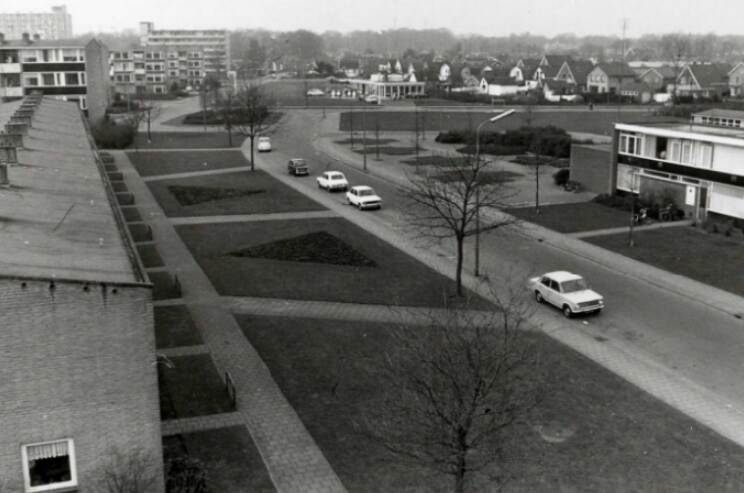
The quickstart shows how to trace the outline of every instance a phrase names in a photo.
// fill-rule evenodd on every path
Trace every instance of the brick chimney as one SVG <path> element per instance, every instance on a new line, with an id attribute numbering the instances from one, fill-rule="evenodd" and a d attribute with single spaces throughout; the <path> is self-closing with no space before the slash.
<path id="1" fill-rule="evenodd" d="M 41 35 L 39 33 L 35 33 L 33 36 L 34 41 L 40 41 L 41 39 Z"/>
<path id="2" fill-rule="evenodd" d="M 23 34 L 22 32 L 22 40 L 26 45 L 31 44 L 30 34 L 28 32 L 24 32 Z"/>
<path id="3" fill-rule="evenodd" d="M 4 45 L 5 43 L 5 37 L 4 33 L 0 32 L 0 45 Z"/>

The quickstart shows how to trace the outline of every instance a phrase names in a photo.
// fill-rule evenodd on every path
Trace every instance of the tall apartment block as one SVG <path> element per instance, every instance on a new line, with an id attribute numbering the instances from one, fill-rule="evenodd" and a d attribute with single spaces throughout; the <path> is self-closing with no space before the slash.
<path id="1" fill-rule="evenodd" d="M 0 104 L 0 206 L 4 223 L 0 241 L 0 307 L 3 334 L 0 341 L 0 491 L 17 493 L 109 491 L 99 483 L 106 472 L 121 469 L 134 454 L 147 458 L 146 473 L 156 481 L 152 491 L 164 492 L 160 418 L 151 285 L 127 230 L 112 188 L 78 106 L 35 93 L 20 100 Z"/>
<path id="2" fill-rule="evenodd" d="M 69 39 L 73 36 L 71 15 L 67 11 L 65 5 L 52 7 L 52 13 L 0 13 L 0 32 L 4 33 L 7 39 L 22 39 L 24 33 L 31 35 L 38 35 L 44 39 Z"/>
<path id="3" fill-rule="evenodd" d="M 117 92 L 125 94 L 165 94 L 175 81 L 182 88 L 198 88 L 205 77 L 211 74 L 224 79 L 230 68 L 230 52 L 229 33 L 225 30 L 155 30 L 152 22 L 141 22 L 140 27 L 140 46 L 111 52 L 111 79 Z"/>
<path id="4" fill-rule="evenodd" d="M 61 100 L 78 102 L 80 108 L 86 112 L 92 122 L 104 116 L 106 108 L 110 101 L 109 55 L 106 46 L 96 40 L 83 43 L 79 41 L 57 40 L 45 40 L 37 35 L 33 37 L 26 35 L 20 40 L 7 40 L 0 32 L 0 100 L 10 100 L 38 92 Z"/>

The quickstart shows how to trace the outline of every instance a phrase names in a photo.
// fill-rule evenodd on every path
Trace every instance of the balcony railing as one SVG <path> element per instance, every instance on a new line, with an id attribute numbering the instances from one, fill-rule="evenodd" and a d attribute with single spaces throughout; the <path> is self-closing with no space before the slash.
<path id="1" fill-rule="evenodd" d="M 0 97 L 23 97 L 23 87 L 0 87 Z"/>
<path id="2" fill-rule="evenodd" d="M 21 63 L 0 63 L 0 73 L 6 73 L 21 74 Z"/>

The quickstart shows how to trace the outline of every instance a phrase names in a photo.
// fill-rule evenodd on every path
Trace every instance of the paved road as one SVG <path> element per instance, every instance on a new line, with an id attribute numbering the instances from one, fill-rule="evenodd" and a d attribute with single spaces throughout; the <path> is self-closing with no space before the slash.
<path id="1" fill-rule="evenodd" d="M 585 319 L 598 340 L 608 339 L 636 354 L 647 357 L 719 395 L 744 414 L 744 357 L 744 322 L 701 303 L 664 290 L 619 272 L 610 270 L 591 261 L 515 233 L 486 234 L 482 242 L 482 270 L 498 275 L 508 271 L 520 283 L 529 276 L 551 270 L 564 269 L 582 273 L 597 290 L 606 296 L 609 305 L 601 316 Z M 318 128 L 313 119 L 319 118 L 320 112 L 294 112 L 272 137 L 274 150 L 271 155 L 264 155 L 263 164 L 283 170 L 289 157 L 306 157 L 311 163 L 314 175 L 325 169 L 338 169 L 345 172 L 351 183 L 372 185 L 384 199 L 385 207 L 380 211 L 359 212 L 390 228 L 405 232 L 400 211 L 406 207 L 406 202 L 394 185 L 339 162 L 317 151 L 312 145 Z M 297 177 L 311 195 L 326 192 L 317 190 L 313 177 Z M 551 315 L 557 325 L 580 324 L 583 320 L 561 321 L 558 312 Z M 469 269 L 472 260 L 472 248 L 465 259 Z M 333 199 L 344 203 L 343 194 L 335 194 Z M 454 256 L 452 245 L 441 245 Z M 374 160 L 368 159 L 368 166 L 374 166 Z M 546 306 L 539 310 L 550 311 Z"/>

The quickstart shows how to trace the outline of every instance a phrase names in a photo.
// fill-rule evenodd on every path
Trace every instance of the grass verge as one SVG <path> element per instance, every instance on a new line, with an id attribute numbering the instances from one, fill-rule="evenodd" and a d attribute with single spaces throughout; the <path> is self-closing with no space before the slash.
<path id="1" fill-rule="evenodd" d="M 197 329 L 186 306 L 182 305 L 174 305 L 172 306 L 158 306 L 154 307 L 154 319 L 156 342 L 156 349 L 162 349 L 176 347 L 198 345 L 204 343 Z"/>
<path id="2" fill-rule="evenodd" d="M 141 176 L 149 176 L 188 172 L 203 171 L 249 166 L 250 164 L 239 150 L 230 150 L 225 151 L 217 150 L 211 152 L 181 151 L 168 152 L 128 151 L 127 156 Z"/>
<path id="3" fill-rule="evenodd" d="M 628 226 L 629 218 L 628 213 L 593 202 L 579 202 L 581 203 L 560 204 L 541 206 L 539 215 L 535 211 L 535 207 L 527 207 L 508 209 L 507 212 L 524 221 L 535 223 L 553 230 L 564 233 L 570 233 Z"/>
<path id="4" fill-rule="evenodd" d="M 206 354 L 180 356 L 168 358 L 169 363 L 160 362 L 158 367 L 161 419 L 165 420 L 199 416 L 222 413 L 232 411 L 232 406 L 225 389 L 225 383 L 215 368 L 210 355 Z"/>

